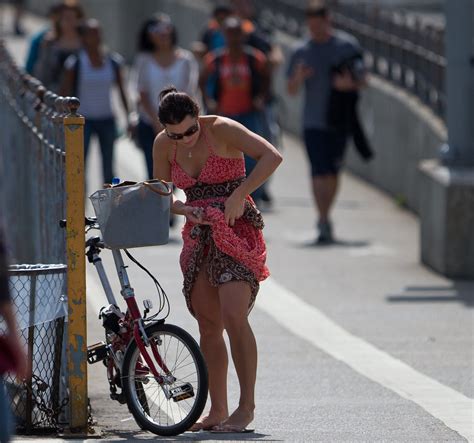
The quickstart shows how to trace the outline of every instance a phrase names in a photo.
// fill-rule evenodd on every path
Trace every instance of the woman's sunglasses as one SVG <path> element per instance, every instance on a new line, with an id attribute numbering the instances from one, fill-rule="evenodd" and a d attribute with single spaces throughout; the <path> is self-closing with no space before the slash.
<path id="1" fill-rule="evenodd" d="M 199 129 L 199 124 L 196 120 L 196 123 L 189 128 L 184 132 L 180 134 L 172 133 L 168 132 L 165 128 L 165 132 L 168 137 L 173 140 L 180 140 L 184 138 L 184 137 L 188 137 L 196 133 Z"/>

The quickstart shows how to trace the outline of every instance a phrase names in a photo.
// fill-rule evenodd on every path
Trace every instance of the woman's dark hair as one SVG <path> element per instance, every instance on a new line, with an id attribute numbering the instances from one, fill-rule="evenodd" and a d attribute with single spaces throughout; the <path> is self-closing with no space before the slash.
<path id="1" fill-rule="evenodd" d="M 65 1 L 58 5 L 57 6 L 56 12 L 58 15 L 58 17 L 54 24 L 55 35 L 55 39 L 59 39 L 62 33 L 60 25 L 61 15 L 66 11 L 70 10 L 75 12 L 76 16 L 79 21 L 83 20 L 85 16 L 84 10 L 81 5 L 77 4 L 73 2 L 67 2 Z"/>
<path id="2" fill-rule="evenodd" d="M 183 92 L 180 92 L 172 85 L 165 88 L 160 92 L 159 99 L 158 117 L 160 122 L 165 125 L 168 124 L 178 124 L 182 122 L 186 116 L 197 117 L 200 110 L 199 106 L 195 100 L 187 94 Z"/>
<path id="3" fill-rule="evenodd" d="M 171 38 L 173 46 L 176 46 L 178 39 L 177 31 L 175 26 L 171 21 L 170 17 L 165 14 L 157 14 L 152 17 L 146 20 L 142 25 L 139 31 L 137 48 L 139 52 L 153 52 L 155 49 L 155 45 L 150 37 L 150 33 L 153 29 L 161 24 L 169 25 L 171 29 Z"/>

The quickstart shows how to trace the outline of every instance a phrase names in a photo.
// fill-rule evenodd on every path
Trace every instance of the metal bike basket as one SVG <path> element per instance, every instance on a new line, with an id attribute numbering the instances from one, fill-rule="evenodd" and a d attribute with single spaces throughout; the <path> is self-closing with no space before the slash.
<path id="1" fill-rule="evenodd" d="M 22 342 L 23 341 L 32 370 L 32 377 L 21 384 L 11 375 L 5 376 L 5 383 L 18 433 L 33 434 L 57 431 L 67 420 L 68 412 L 66 406 L 68 401 L 67 388 L 66 351 L 67 324 L 66 264 L 38 264 L 34 265 L 13 265 L 8 268 L 9 287 Z"/>
<path id="2" fill-rule="evenodd" d="M 169 227 L 171 195 L 161 195 L 157 192 L 166 193 L 171 189 L 166 183 L 151 181 L 118 186 L 99 190 L 90 196 L 99 225 L 103 240 L 107 247 L 113 249 L 120 249 L 168 244 L 169 238 Z"/>

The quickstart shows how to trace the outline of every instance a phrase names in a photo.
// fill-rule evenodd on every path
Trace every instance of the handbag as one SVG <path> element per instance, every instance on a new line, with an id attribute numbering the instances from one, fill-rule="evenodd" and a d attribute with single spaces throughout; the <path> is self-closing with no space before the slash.
<path id="1" fill-rule="evenodd" d="M 168 243 L 169 239 L 169 225 L 172 187 L 167 183 L 161 180 L 150 180 L 142 182 L 125 182 L 97 191 L 90 196 L 105 246 L 111 249 L 122 249 L 138 247 L 161 245 Z"/>
<path id="2" fill-rule="evenodd" d="M 14 350 L 10 341 L 4 335 L 0 335 L 0 376 L 8 372 L 15 372 L 18 367 L 17 356 Z"/>

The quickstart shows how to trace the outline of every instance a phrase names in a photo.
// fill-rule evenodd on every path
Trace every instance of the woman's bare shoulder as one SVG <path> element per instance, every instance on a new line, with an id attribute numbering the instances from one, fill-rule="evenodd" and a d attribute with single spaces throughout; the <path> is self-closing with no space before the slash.
<path id="1" fill-rule="evenodd" d="M 221 147 L 221 155 L 228 157 L 238 157 L 242 154 L 236 147 L 238 143 L 237 141 L 239 137 L 241 125 L 230 118 L 219 116 L 208 116 L 209 120 L 209 125 L 212 135 L 216 141 L 217 147 Z"/>
<path id="2" fill-rule="evenodd" d="M 169 158 L 172 150 L 172 144 L 169 138 L 166 134 L 164 130 L 157 134 L 154 141 L 153 148 L 154 154 L 160 156 Z"/>
<path id="3" fill-rule="evenodd" d="M 224 137 L 228 134 L 234 129 L 238 127 L 238 123 L 231 119 L 226 117 L 213 115 L 209 115 L 201 118 L 207 119 L 205 121 L 212 131 L 215 136 L 220 137 Z"/>

